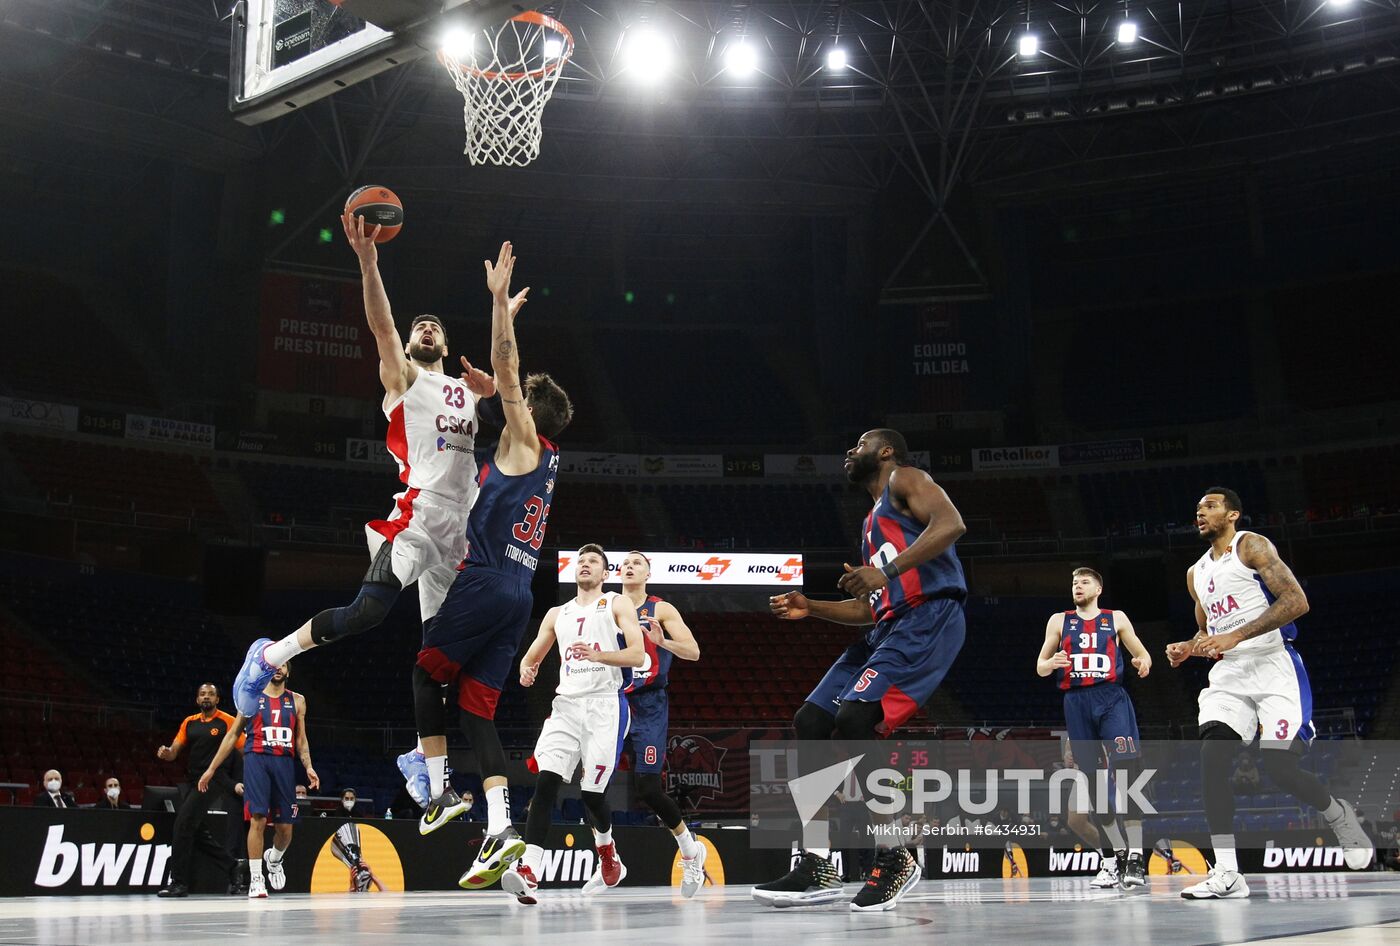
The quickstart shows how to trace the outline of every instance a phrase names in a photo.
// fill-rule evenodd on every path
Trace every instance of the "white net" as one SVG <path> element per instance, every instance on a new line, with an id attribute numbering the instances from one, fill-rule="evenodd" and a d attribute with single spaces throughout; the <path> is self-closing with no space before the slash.
<path id="1" fill-rule="evenodd" d="M 498 27 L 475 34 L 470 41 L 446 47 L 438 55 L 464 99 L 466 142 L 464 151 L 473 165 L 525 166 L 538 157 L 542 133 L 542 115 L 575 45 L 571 33 L 558 21 L 534 11 L 526 11 Z"/>

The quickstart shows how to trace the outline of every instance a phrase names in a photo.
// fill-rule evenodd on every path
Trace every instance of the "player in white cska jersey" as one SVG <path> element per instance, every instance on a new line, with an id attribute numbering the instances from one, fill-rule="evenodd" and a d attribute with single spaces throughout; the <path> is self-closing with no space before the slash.
<path id="1" fill-rule="evenodd" d="M 1292 645 L 1298 631 L 1294 622 L 1309 611 L 1307 599 L 1297 580 L 1268 538 L 1235 528 L 1243 510 L 1239 495 L 1230 489 L 1211 486 L 1197 504 L 1196 523 L 1199 535 L 1209 543 L 1208 551 L 1188 570 L 1187 585 L 1194 602 L 1198 631 L 1193 639 L 1168 645 L 1167 657 L 1174 668 L 1195 655 L 1217 661 L 1199 698 L 1202 796 L 1216 862 L 1205 881 L 1181 891 L 1187 899 L 1227 899 L 1248 897 L 1248 885 L 1238 869 L 1234 833 L 1234 799 L 1230 781 L 1232 763 L 1241 742 L 1248 744 L 1259 736 L 1260 766 L 1276 785 L 1318 810 L 1336 835 L 1348 867 L 1362 870 L 1375 853 L 1349 802 L 1333 797 L 1324 783 L 1299 766 L 1299 757 L 1313 737 L 1311 721 L 1312 697 L 1304 665 Z"/>
<path id="2" fill-rule="evenodd" d="M 580 549 L 576 559 L 577 596 L 549 611 L 542 622 L 538 635 L 520 662 L 520 683 L 529 688 L 535 681 L 541 660 L 556 644 L 561 658 L 560 680 L 549 718 L 545 722 L 533 753 L 539 775 L 525 831 L 526 851 L 521 860 L 501 877 L 502 888 L 516 896 L 521 903 L 533 904 L 553 807 L 563 784 L 571 779 L 582 762 L 582 800 L 591 815 L 598 861 L 596 890 L 617 886 L 626 875 L 611 836 L 611 818 L 604 794 L 615 769 L 630 722 L 629 703 L 624 691 L 631 680 L 631 669 L 643 666 L 647 658 L 635 607 L 627 595 L 601 590 L 609 569 L 602 547 L 590 544 Z"/>
<path id="3" fill-rule="evenodd" d="M 419 315 L 413 320 L 407 345 L 400 338 L 377 265 L 376 226 L 367 230 L 363 217 L 346 213 L 341 219 L 348 242 L 360 261 L 367 321 L 379 352 L 379 376 L 384 389 L 382 408 L 389 422 L 385 445 L 398 464 L 403 491 L 394 496 L 394 508 L 386 519 L 369 522 L 366 527 L 371 563 L 356 598 L 348 606 L 324 610 L 278 642 L 262 637 L 250 646 L 234 683 L 233 698 L 238 711 L 250 716 L 256 711 L 257 701 L 274 669 L 304 651 L 379 626 L 402 589 L 417 582 L 421 617 L 426 624 L 437 612 L 466 554 L 466 521 L 478 487 L 474 454 L 477 399 L 495 394 L 494 381 L 482 371 L 470 371 L 462 380 L 443 373 L 443 359 L 448 353 L 446 332 L 436 315 Z"/>

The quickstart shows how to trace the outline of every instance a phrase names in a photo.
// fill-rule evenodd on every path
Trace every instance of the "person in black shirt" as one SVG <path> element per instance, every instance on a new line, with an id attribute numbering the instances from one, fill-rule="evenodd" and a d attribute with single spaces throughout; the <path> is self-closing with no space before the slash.
<path id="1" fill-rule="evenodd" d="M 50 769 L 43 774 L 42 791 L 36 793 L 32 804 L 37 807 L 70 808 L 76 808 L 77 804 L 72 794 L 62 790 L 62 776 L 58 771 Z"/>
<path id="2" fill-rule="evenodd" d="M 125 810 L 129 808 L 122 798 L 120 781 L 115 776 L 105 779 L 104 793 L 100 800 L 96 803 L 95 808 L 99 810 Z"/>
<path id="3" fill-rule="evenodd" d="M 202 821 L 212 803 L 220 799 L 232 799 L 226 807 L 229 813 L 229 835 L 239 836 L 242 828 L 241 807 L 237 802 L 242 793 L 242 753 L 235 753 L 220 767 L 206 792 L 199 791 L 197 784 L 234 721 L 230 715 L 218 709 L 219 690 L 213 683 L 204 683 L 197 690 L 198 713 L 186 717 L 172 743 L 157 750 L 157 757 L 164 761 L 174 761 L 187 746 L 189 779 L 174 826 L 168 883 L 156 894 L 161 897 L 183 897 L 189 894 L 190 864 L 195 844 L 228 872 L 230 893 L 239 890 L 238 864 L 228 845 L 219 843 Z"/>

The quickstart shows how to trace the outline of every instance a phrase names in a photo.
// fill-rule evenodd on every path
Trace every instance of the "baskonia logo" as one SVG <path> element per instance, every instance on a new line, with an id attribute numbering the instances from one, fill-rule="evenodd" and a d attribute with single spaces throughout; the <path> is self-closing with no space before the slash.
<path id="1" fill-rule="evenodd" d="M 666 754 L 666 781 L 668 793 L 680 790 L 684 792 L 687 802 L 693 809 L 700 801 L 716 797 L 723 793 L 722 761 L 728 750 L 717 746 L 708 738 L 698 735 L 672 736 L 668 743 Z"/>
<path id="2" fill-rule="evenodd" d="M 48 888 L 62 887 L 75 880 L 83 887 L 158 886 L 163 882 L 171 845 L 151 843 L 155 835 L 154 825 L 144 822 L 138 830 L 143 843 L 78 843 L 64 840 L 65 825 L 50 825 L 34 879 L 36 886 Z"/>

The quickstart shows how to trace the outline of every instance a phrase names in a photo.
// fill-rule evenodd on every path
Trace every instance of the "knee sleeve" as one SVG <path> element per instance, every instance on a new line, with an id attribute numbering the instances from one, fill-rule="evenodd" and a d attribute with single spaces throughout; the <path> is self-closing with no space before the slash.
<path id="1" fill-rule="evenodd" d="M 493 721 L 463 709 L 460 714 L 460 726 L 478 760 L 479 773 L 483 779 L 506 775 L 506 762 L 500 737 Z"/>
<path id="2" fill-rule="evenodd" d="M 604 793 L 599 792 L 581 791 L 583 803 L 590 815 L 595 829 L 601 833 L 610 831 L 612 826 L 611 815 Z"/>
<path id="3" fill-rule="evenodd" d="M 378 626 L 384 620 L 398 595 L 400 588 L 396 579 L 393 584 L 366 582 L 355 599 L 349 606 L 322 611 L 311 620 L 311 632 L 313 641 L 319 645 L 362 633 Z"/>
<path id="4" fill-rule="evenodd" d="M 543 846 L 546 841 L 552 817 L 552 810 L 563 782 L 562 778 L 555 772 L 543 771 L 538 774 L 535 793 L 530 803 L 525 836 L 527 843 Z"/>
<path id="5" fill-rule="evenodd" d="M 638 795 L 661 819 L 668 828 L 674 829 L 684 821 L 683 816 L 676 802 L 665 793 L 661 776 L 655 773 L 639 774 L 637 778 Z"/>
<path id="6" fill-rule="evenodd" d="M 846 740 L 874 740 L 879 738 L 878 727 L 884 722 L 884 713 L 883 706 L 877 702 L 843 701 L 835 717 L 836 738 Z"/>
<path id="7" fill-rule="evenodd" d="M 415 722 L 420 739 L 446 736 L 446 713 L 443 696 L 443 688 L 421 667 L 415 666 L 412 671 L 412 684 L 415 714 Z"/>
<path id="8" fill-rule="evenodd" d="M 797 740 L 825 740 L 831 738 L 835 727 L 835 716 L 813 703 L 804 702 L 795 715 L 793 724 Z"/>
<path id="9" fill-rule="evenodd" d="M 1233 759 L 1243 745 L 1237 734 L 1224 724 L 1212 724 L 1203 728 L 1201 734 L 1202 800 L 1210 833 L 1218 835 L 1233 834 L 1234 799 L 1230 781 Z"/>
<path id="10" fill-rule="evenodd" d="M 1325 811 L 1330 805 L 1332 797 L 1329 789 L 1313 774 L 1302 769 L 1298 752 L 1291 749 L 1265 749 L 1260 751 L 1260 768 L 1279 788 L 1321 811 Z"/>

